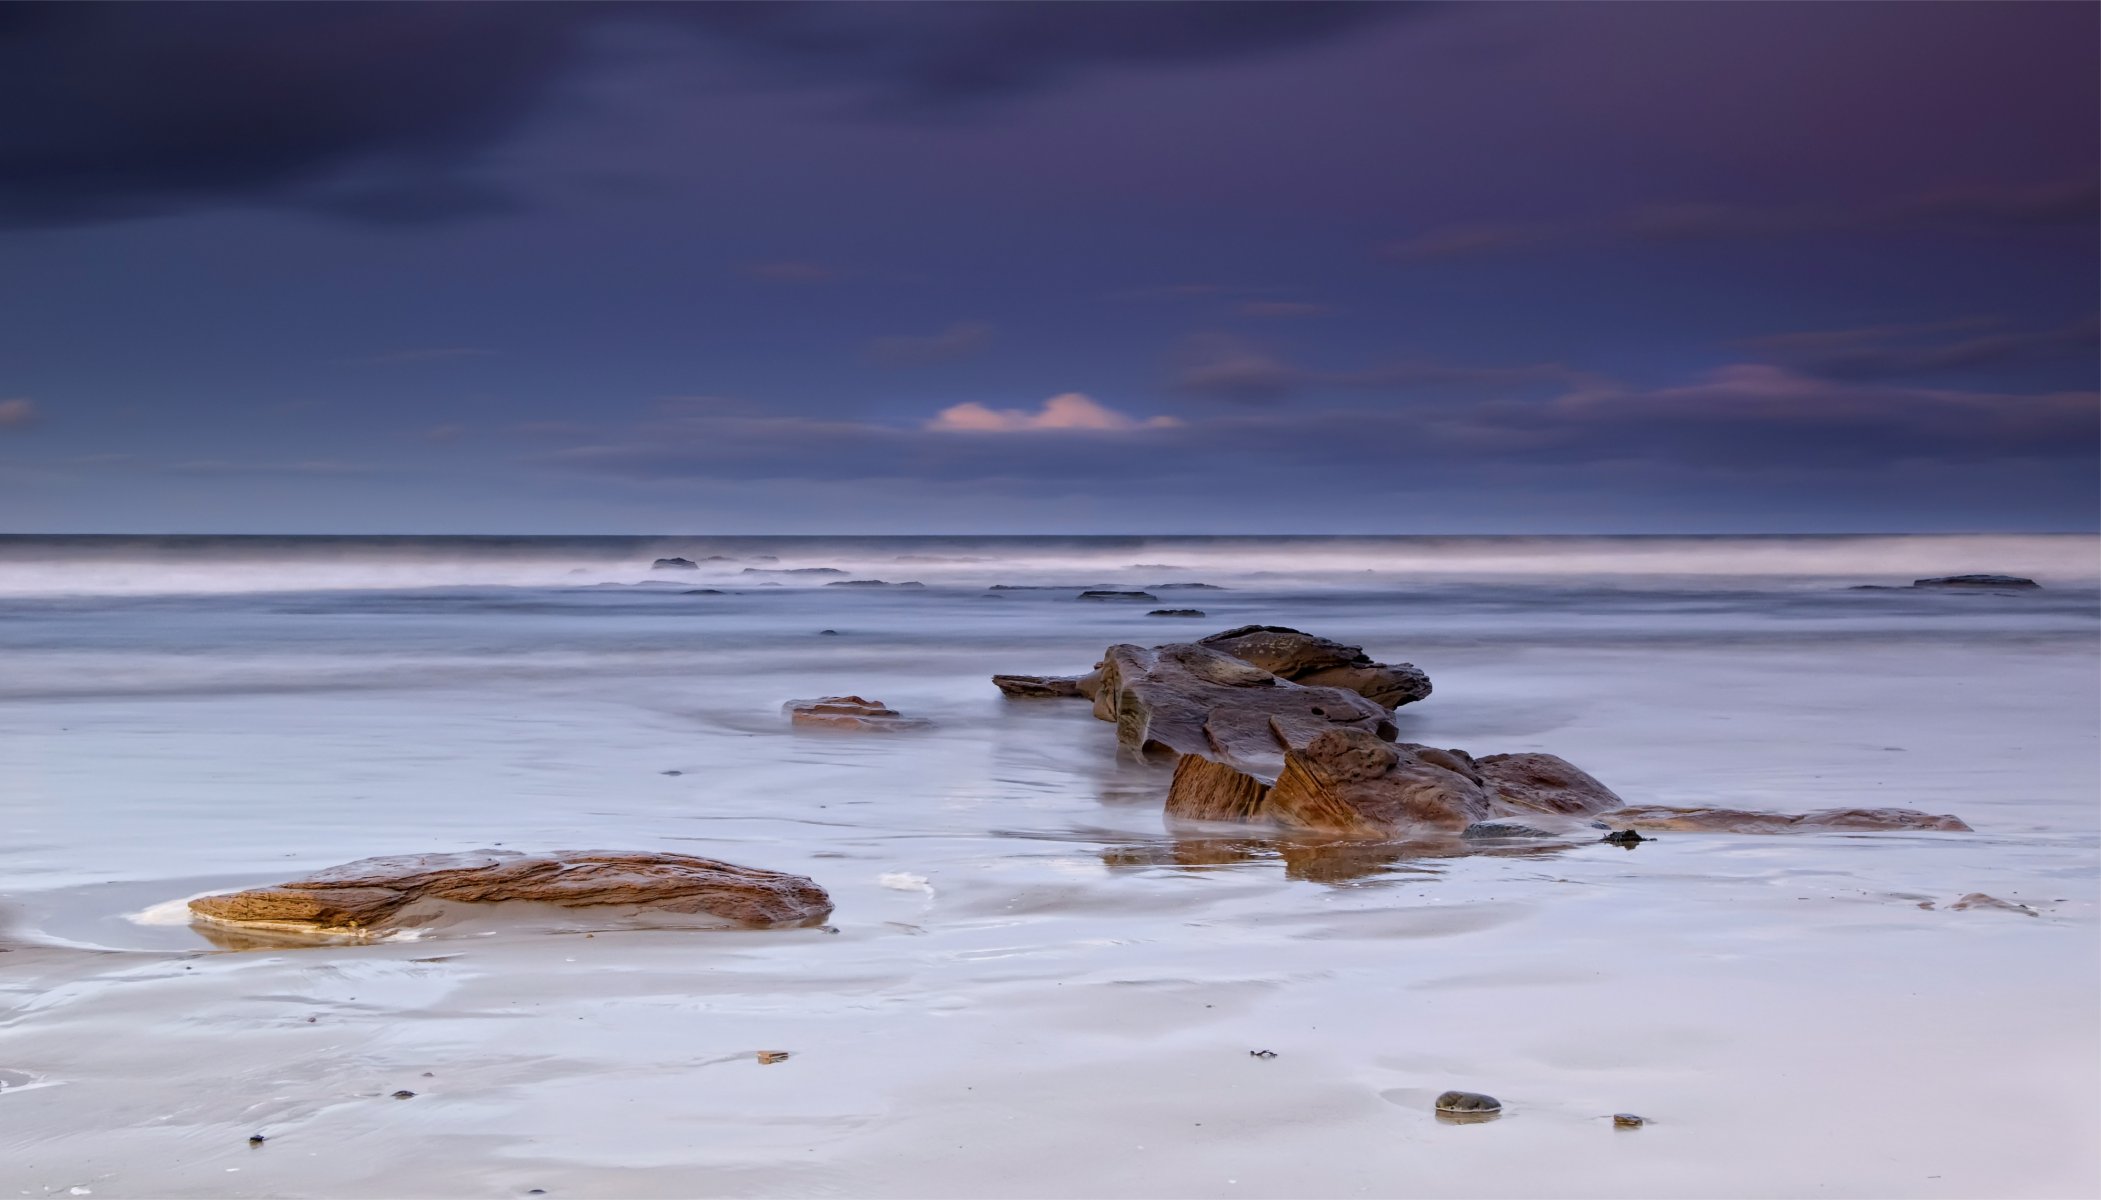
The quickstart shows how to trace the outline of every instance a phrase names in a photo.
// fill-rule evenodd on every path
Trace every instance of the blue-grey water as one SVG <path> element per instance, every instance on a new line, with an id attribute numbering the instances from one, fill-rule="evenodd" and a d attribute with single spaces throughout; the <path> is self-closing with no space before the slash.
<path id="1" fill-rule="evenodd" d="M 2089 535 L 1852 538 L 0 538 L 0 1183 L 32 1195 L 559 1194 L 1214 1195 L 2090 1195 L 2097 1180 L 2097 837 L 2101 837 L 2101 566 Z M 1975 834 L 1667 836 L 1641 848 L 1429 861 L 1311 855 L 1263 836 L 1168 828 L 1159 769 L 1120 761 L 1084 704 L 1004 701 L 988 674 L 1085 670 L 1109 643 L 1166 641 L 1253 622 L 1295 625 L 1428 670 L 1435 695 L 1400 712 L 1403 738 L 1486 752 L 1543 748 L 1573 760 L 1633 801 L 1785 809 L 1892 803 L 1963 816 Z M 267 882 L 364 855 L 493 845 L 676 849 L 810 874 L 834 894 L 836 932 L 715 933 L 490 925 L 384 945 L 224 952 L 166 914 L 188 894 Z M 859 738 L 791 732 L 781 701 L 849 691 L 933 720 L 920 734 Z M 1490 1127 L 1438 1126 L 1426 1101 L 1450 1085 L 1498 1093 L 1510 1114 Z M 1902 588 L 1916 577 L 1984 571 L 2035 577 L 2038 592 L 1951 594 Z M 1948 908 L 1971 891 L 2030 905 L 2038 914 Z M 1158 602 L 1081 602 L 1091 587 L 1149 590 Z M 1632 1136 L 1597 1120 L 1621 1109 L 1653 1118 Z"/>

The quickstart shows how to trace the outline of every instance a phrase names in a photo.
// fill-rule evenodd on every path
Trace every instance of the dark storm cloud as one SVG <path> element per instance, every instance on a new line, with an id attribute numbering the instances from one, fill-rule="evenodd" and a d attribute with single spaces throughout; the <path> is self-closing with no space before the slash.
<path id="1" fill-rule="evenodd" d="M 1464 224 L 1439 228 L 1385 245 L 1380 253 L 1397 262 L 1419 262 L 1487 256 L 1517 251 L 1603 243 L 1753 240 L 1825 234 L 1867 235 L 1930 232 L 2000 233 L 2045 228 L 2092 230 L 2101 218 L 2101 185 L 2086 180 L 2037 186 L 1981 187 L 1938 191 L 1888 202 L 1856 205 L 1755 206 L 1737 203 L 1648 205 L 1602 220 Z"/>
<path id="2" fill-rule="evenodd" d="M 800 82 L 859 86 L 872 109 L 931 115 L 1059 84 L 1093 68 L 1200 62 L 1273 53 L 1396 15 L 1403 5 L 1305 3 L 1253 4 L 514 4 L 317 2 L 293 4 L 10 4 L 0 15 L 0 226 L 64 225 L 149 215 L 209 204 L 280 203 L 376 224 L 412 224 L 504 211 L 519 198 L 471 174 L 477 154 L 517 128 L 586 52 L 593 33 L 616 24 L 671 29 L 719 45 L 737 65 Z"/>

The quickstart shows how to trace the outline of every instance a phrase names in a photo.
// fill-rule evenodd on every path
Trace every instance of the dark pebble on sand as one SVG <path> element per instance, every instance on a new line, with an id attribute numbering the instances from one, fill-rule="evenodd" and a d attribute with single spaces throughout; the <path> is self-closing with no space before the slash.
<path id="1" fill-rule="evenodd" d="M 1643 842 L 1655 840 L 1651 838 L 1645 838 L 1637 831 L 1630 829 L 1607 833 L 1600 841 L 1630 848 Z"/>
<path id="2" fill-rule="evenodd" d="M 1646 1123 L 1645 1118 L 1631 1113 L 1615 1113 L 1612 1119 L 1615 1127 L 1623 1129 L 1634 1129 L 1643 1127 Z"/>
<path id="3" fill-rule="evenodd" d="M 1459 1116 L 1483 1116 L 1501 1112 L 1501 1102 L 1489 1095 L 1456 1090 L 1443 1092 L 1436 1099 L 1434 1107 L 1438 1113 Z"/>
<path id="4" fill-rule="evenodd" d="M 1249 1050 L 1250 1057 L 1269 1059 L 1277 1057 L 1276 1052 L 1265 1049 L 1258 1050 Z"/>
<path id="5" fill-rule="evenodd" d="M 267 1141 L 266 1135 L 258 1134 L 249 1135 L 247 1141 L 252 1146 L 259 1146 Z"/>
<path id="6" fill-rule="evenodd" d="M 403 1100 L 416 1097 L 417 1093 L 406 1089 L 400 1089 L 391 1094 L 391 1097 L 399 1100 Z"/>

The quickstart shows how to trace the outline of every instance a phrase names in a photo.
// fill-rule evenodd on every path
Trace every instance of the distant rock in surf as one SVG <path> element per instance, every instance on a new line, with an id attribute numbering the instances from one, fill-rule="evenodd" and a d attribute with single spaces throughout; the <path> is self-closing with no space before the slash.
<path id="1" fill-rule="evenodd" d="M 657 558 L 652 565 L 651 570 L 668 570 L 673 569 L 682 570 L 697 569 L 697 563 L 682 557 Z"/>
<path id="2" fill-rule="evenodd" d="M 2021 577 L 1995 574 L 1967 574 L 1919 579 L 1913 582 L 1912 587 L 1926 589 L 2021 590 L 2039 590 L 2041 586 L 2034 580 Z"/>
<path id="3" fill-rule="evenodd" d="M 893 583 L 875 579 L 866 580 L 839 580 L 826 582 L 825 587 L 876 588 L 896 588 L 923 589 L 925 584 L 915 581 L 906 581 Z"/>
<path id="4" fill-rule="evenodd" d="M 1153 617 L 1180 618 L 1201 618 L 1207 615 L 1203 610 L 1183 608 L 1163 608 L 1150 611 L 1147 615 Z"/>
<path id="5" fill-rule="evenodd" d="M 721 595 L 726 593 L 718 589 L 693 589 L 683 591 L 679 594 L 686 595 Z"/>
<path id="6" fill-rule="evenodd" d="M 535 857 L 509 850 L 485 850 L 461 854 L 424 854 L 359 860 L 277 886 L 196 898 L 188 903 L 194 919 L 218 925 L 280 933 L 322 935 L 366 932 L 416 923 L 427 902 L 495 903 L 519 901 L 570 907 L 628 906 L 675 914 L 706 914 L 743 925 L 803 924 L 828 916 L 832 904 L 823 889 L 806 877 L 685 855 L 655 852 L 565 851 Z"/>
<path id="7" fill-rule="evenodd" d="M 932 724 L 924 718 L 907 717 L 879 702 L 856 696 L 833 696 L 810 700 L 791 700 L 782 706 L 793 724 L 800 727 L 889 732 L 922 728 Z"/>
<path id="8" fill-rule="evenodd" d="M 1229 590 L 1217 585 L 1200 582 L 1187 582 L 1185 583 L 1169 583 L 1148 585 L 1148 590 L 1216 590 L 1220 591 Z"/>
<path id="9" fill-rule="evenodd" d="M 1160 598 L 1145 591 L 1097 589 L 1082 591 L 1076 598 L 1083 601 L 1130 601 L 1157 602 Z"/>
<path id="10" fill-rule="evenodd" d="M 746 567 L 741 570 L 740 574 L 753 575 L 844 575 L 848 573 L 844 569 L 825 567 L 788 568 L 766 568 Z"/>

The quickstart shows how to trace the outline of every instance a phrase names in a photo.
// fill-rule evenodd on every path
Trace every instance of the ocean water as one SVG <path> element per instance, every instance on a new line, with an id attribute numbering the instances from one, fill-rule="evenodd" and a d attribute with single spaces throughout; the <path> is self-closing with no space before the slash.
<path id="1" fill-rule="evenodd" d="M 2101 870 L 2101 543 L 2089 535 L 1801 538 L 0 538 L 0 1185 L 100 1195 L 696 1195 L 2092 1195 L 2101 1182 L 2096 872 Z M 1113 642 L 1159 643 L 1253 622 L 1292 625 L 1424 667 L 1436 693 L 1399 714 L 1403 738 L 1483 752 L 1541 749 L 1567 756 L 1631 801 L 1787 810 L 1887 803 L 1961 815 L 1974 834 L 1665 835 L 1653 844 L 1427 860 L 1163 820 L 1164 770 L 1116 758 L 1112 731 L 1077 702 L 1004 700 L 990 673 L 1083 671 Z M 203 891 L 265 883 L 366 855 L 493 846 L 675 850 L 810 874 L 834 895 L 834 929 L 732 933 L 484 920 L 385 945 L 230 951 L 146 912 Z M 782 701 L 837 692 L 871 696 L 933 723 L 922 733 L 865 737 L 790 730 Z M 1853 589 L 1968 571 L 2029 575 L 2043 590 L 2009 595 Z M 1488 1126 L 1440 1126 L 1427 1101 L 1448 1086 L 1498 1094 L 1508 1115 Z M 2037 914 L 1948 908 L 1971 891 L 2029 905 Z M 1147 589 L 1159 602 L 1080 602 L 1083 588 Z M 1625 1134 L 1600 1118 L 1631 1109 L 1653 1123 Z"/>

